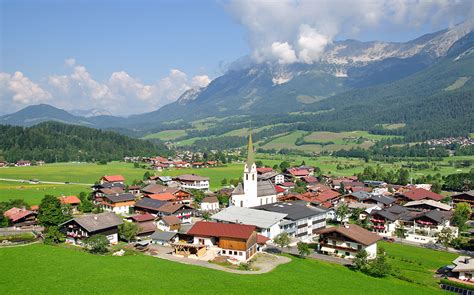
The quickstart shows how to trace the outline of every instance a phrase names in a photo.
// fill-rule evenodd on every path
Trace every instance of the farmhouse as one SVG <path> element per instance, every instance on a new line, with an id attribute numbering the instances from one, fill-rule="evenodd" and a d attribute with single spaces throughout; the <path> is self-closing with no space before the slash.
<path id="1" fill-rule="evenodd" d="M 77 245 L 82 245 L 85 239 L 91 236 L 98 234 L 105 235 L 111 244 L 116 244 L 118 241 L 118 226 L 123 224 L 123 220 L 114 213 L 108 212 L 104 212 L 104 213 L 85 215 L 74 218 L 60 225 L 60 229 L 66 236 L 66 242 Z"/>
<path id="2" fill-rule="evenodd" d="M 121 175 L 104 175 L 100 180 L 100 184 L 107 183 L 119 183 L 123 185 L 125 181 L 125 178 Z"/>
<path id="3" fill-rule="evenodd" d="M 474 190 L 470 190 L 470 191 L 463 192 L 455 194 L 451 196 L 452 198 L 453 203 L 457 204 L 458 203 L 465 202 L 469 204 L 470 204 L 471 208 L 474 208 Z"/>
<path id="4" fill-rule="evenodd" d="M 399 202 L 403 202 L 416 201 L 424 199 L 430 199 L 436 201 L 440 201 L 444 198 L 443 196 L 428 190 L 421 188 L 411 188 L 411 189 L 404 191 L 401 192 L 396 195 Z"/>
<path id="5" fill-rule="evenodd" d="M 474 260 L 472 257 L 466 256 L 459 256 L 452 262 L 455 266 L 452 270 L 452 272 L 457 274 L 458 279 L 463 280 L 470 280 L 473 278 L 474 272 Z"/>
<path id="6" fill-rule="evenodd" d="M 247 261 L 253 257 L 257 252 L 257 234 L 254 226 L 237 224 L 230 224 L 211 222 L 207 222 L 199 221 L 186 233 L 194 238 L 192 245 L 200 245 L 209 248 L 217 248 L 218 254 L 219 255 L 227 256 L 243 262 Z M 179 247 L 174 246 L 175 253 L 179 255 L 181 251 Z"/>
<path id="7" fill-rule="evenodd" d="M 166 246 L 173 243 L 177 243 L 179 239 L 178 234 L 177 232 L 155 231 L 150 237 L 152 241 L 153 244 L 165 245 Z"/>
<path id="8" fill-rule="evenodd" d="M 200 207 L 201 211 L 217 211 L 219 208 L 219 201 L 217 197 L 215 196 L 208 196 L 204 198 L 203 198 L 201 202 Z"/>
<path id="9" fill-rule="evenodd" d="M 377 241 L 381 240 L 381 237 L 355 224 L 347 224 L 349 225 L 326 228 L 318 232 L 319 236 L 318 249 L 322 253 L 331 255 L 342 256 L 346 258 L 354 258 L 358 251 L 364 250 L 367 252 L 369 260 L 370 259 L 376 258 L 377 252 Z"/>
<path id="10" fill-rule="evenodd" d="M 173 178 L 174 181 L 178 182 L 179 186 L 185 189 L 194 189 L 208 191 L 210 183 L 209 182 L 209 178 L 205 177 L 202 177 L 195 174 L 183 174 L 185 175 L 180 175 Z"/>
<path id="11" fill-rule="evenodd" d="M 10 224 L 16 227 L 21 227 L 26 226 L 35 225 L 37 221 L 36 219 L 37 215 L 37 212 L 25 209 L 26 208 L 18 208 L 14 207 L 4 212 L 4 216 L 8 219 Z"/>
<path id="12" fill-rule="evenodd" d="M 80 200 L 78 197 L 74 196 L 61 196 L 60 198 L 59 196 L 60 203 L 63 205 L 67 205 L 71 206 L 73 212 L 77 212 L 81 201 Z"/>
<path id="13" fill-rule="evenodd" d="M 156 222 L 157 228 L 163 231 L 176 232 L 180 229 L 181 219 L 175 216 L 170 215 L 172 216 L 165 216 L 161 218 Z"/>
<path id="14" fill-rule="evenodd" d="M 101 208 L 105 211 L 113 212 L 119 214 L 127 214 L 131 212 L 131 209 L 135 203 L 136 198 L 133 194 L 127 193 L 121 194 L 106 195 L 102 197 L 100 202 Z"/>
<path id="15" fill-rule="evenodd" d="M 250 208 L 238 207 L 232 206 L 234 207 L 229 207 L 211 216 L 211 219 L 220 222 L 251 225 L 255 226 L 258 233 L 268 238 L 272 239 L 281 233 L 280 224 L 287 215 L 287 214 L 275 212 L 258 210 Z"/>
<path id="16" fill-rule="evenodd" d="M 137 214 L 139 215 L 130 216 L 132 217 L 128 218 L 130 221 L 136 223 L 138 226 L 139 230 L 137 235 L 140 236 L 147 236 L 151 234 L 156 231 L 156 227 L 154 221 L 156 217 L 150 214 Z"/>
<path id="17" fill-rule="evenodd" d="M 29 161 L 24 160 L 20 160 L 16 162 L 15 166 L 20 167 L 24 167 L 31 166 L 31 162 Z"/>
<path id="18" fill-rule="evenodd" d="M 308 206 L 306 202 L 297 201 L 295 202 L 282 202 L 255 207 L 254 209 L 277 213 L 286 214 L 286 216 L 282 222 L 280 222 L 280 231 L 288 233 L 292 237 L 302 240 L 311 240 L 315 233 L 326 226 L 327 210 L 320 207 Z"/>
<path id="19" fill-rule="evenodd" d="M 408 208 L 411 210 L 416 211 L 437 210 L 445 211 L 449 211 L 453 208 L 451 206 L 446 204 L 429 199 L 422 199 L 424 200 L 415 201 L 411 201 L 404 204 L 404 207 Z"/>
<path id="20" fill-rule="evenodd" d="M 250 134 L 248 144 L 248 149 L 247 160 L 244 166 L 243 183 L 239 183 L 232 193 L 231 197 L 229 201 L 230 206 L 247 207 L 251 207 L 274 203 L 277 201 L 275 188 L 271 181 L 268 180 L 264 181 L 258 181 L 256 166 L 254 158 L 254 153 L 252 139 Z"/>
<path id="21" fill-rule="evenodd" d="M 258 180 L 265 181 L 269 180 L 270 181 L 274 184 L 279 184 L 284 182 L 285 181 L 284 176 L 283 174 L 273 171 L 271 171 L 260 175 L 258 175 Z M 257 169 L 259 169 L 258 167 Z"/>

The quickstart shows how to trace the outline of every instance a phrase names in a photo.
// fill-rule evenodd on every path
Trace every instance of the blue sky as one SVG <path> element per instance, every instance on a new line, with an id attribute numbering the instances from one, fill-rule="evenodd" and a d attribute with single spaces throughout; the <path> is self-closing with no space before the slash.
<path id="1" fill-rule="evenodd" d="M 318 60 L 327 46 L 334 41 L 349 38 L 363 40 L 406 41 L 459 22 L 472 15 L 474 0 L 438 0 L 434 1 L 416 0 L 234 0 L 123 1 L 101 0 L 94 1 L 78 0 L 49 1 L 39 0 L 0 0 L 0 113 L 13 112 L 29 104 L 48 103 L 66 109 L 109 108 L 112 114 L 129 114 L 152 110 L 177 99 L 182 92 L 193 87 L 202 87 L 223 73 L 228 65 L 240 57 L 248 55 L 256 62 L 278 61 L 311 63 Z"/>

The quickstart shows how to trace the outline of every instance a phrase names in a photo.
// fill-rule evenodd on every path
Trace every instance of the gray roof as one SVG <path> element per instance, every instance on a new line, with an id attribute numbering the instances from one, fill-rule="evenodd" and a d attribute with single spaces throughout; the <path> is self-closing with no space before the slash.
<path id="1" fill-rule="evenodd" d="M 115 227 L 123 223 L 122 219 L 114 213 L 110 212 L 104 212 L 104 213 L 85 215 L 74 218 L 62 224 L 63 225 L 73 221 L 77 223 L 82 227 L 89 232 L 95 232 L 101 230 L 107 229 L 113 227 Z"/>
<path id="2" fill-rule="evenodd" d="M 264 197 L 269 196 L 276 195 L 276 191 L 274 186 L 271 181 L 267 180 L 263 180 L 261 181 L 257 181 L 257 197 Z M 243 183 L 239 183 L 235 188 L 232 193 L 234 195 L 243 195 L 244 193 L 244 188 Z"/>
<path id="3" fill-rule="evenodd" d="M 239 207 L 232 206 L 225 209 L 211 216 L 212 219 L 219 221 L 249 225 L 253 225 L 259 228 L 266 229 L 279 222 L 288 215 L 284 213 L 265 211 L 255 209 Z"/>
<path id="4" fill-rule="evenodd" d="M 379 195 L 375 196 L 371 196 L 370 199 L 381 203 L 385 205 L 389 205 L 395 202 L 396 200 L 395 198 L 387 196 Z"/>
<path id="5" fill-rule="evenodd" d="M 135 203 L 135 207 L 139 207 L 146 208 L 150 209 L 157 210 L 168 202 L 164 201 L 156 200 L 148 198 L 144 198 Z"/>
<path id="6" fill-rule="evenodd" d="M 457 266 L 451 271 L 456 272 L 469 271 L 473 271 L 474 269 L 474 260 L 472 257 L 468 256 L 459 256 L 452 262 Z"/>
<path id="7" fill-rule="evenodd" d="M 254 207 L 254 209 L 282 213 L 287 215 L 284 219 L 297 220 L 323 214 L 327 212 L 327 210 L 320 207 L 306 206 L 306 202 L 280 202 L 276 203 L 270 204 Z"/>
<path id="8" fill-rule="evenodd" d="M 364 191 L 357 191 L 355 192 L 354 192 L 348 195 L 350 195 L 355 197 L 360 201 L 370 198 L 370 194 L 368 192 Z"/>
<path id="9" fill-rule="evenodd" d="M 422 200 L 406 202 L 408 203 L 404 204 L 405 207 L 409 207 L 416 206 L 425 205 L 447 211 L 451 210 L 452 207 L 449 205 L 436 201 L 429 199 L 422 199 Z"/>
<path id="10" fill-rule="evenodd" d="M 269 171 L 271 172 L 267 172 L 262 174 L 258 176 L 258 179 L 264 180 L 268 180 L 276 176 L 282 174 L 275 171 Z"/>
<path id="11" fill-rule="evenodd" d="M 452 195 L 453 197 L 456 196 L 467 194 L 465 195 L 473 196 L 474 198 L 474 190 L 472 190 L 468 191 L 462 192 Z"/>
<path id="12" fill-rule="evenodd" d="M 115 203 L 116 202 L 132 201 L 135 200 L 136 197 L 132 194 L 128 193 L 122 193 L 124 194 L 106 195 L 104 197 Z"/>
<path id="13" fill-rule="evenodd" d="M 156 231 L 149 237 L 153 240 L 158 241 L 168 241 L 178 234 L 177 232 L 168 232 L 160 231 Z"/>

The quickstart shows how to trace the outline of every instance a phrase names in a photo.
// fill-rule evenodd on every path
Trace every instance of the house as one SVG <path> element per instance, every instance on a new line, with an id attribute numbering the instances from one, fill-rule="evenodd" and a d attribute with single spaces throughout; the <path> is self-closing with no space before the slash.
<path id="1" fill-rule="evenodd" d="M 229 201 L 230 206 L 247 207 L 251 207 L 268 204 L 275 203 L 277 200 L 275 188 L 271 181 L 267 180 L 263 181 L 258 181 L 256 166 L 254 158 L 254 152 L 252 138 L 250 134 L 247 149 L 248 150 L 246 163 L 244 164 L 243 183 L 238 184 L 233 191 Z"/>
<path id="2" fill-rule="evenodd" d="M 152 241 L 152 244 L 157 244 L 167 246 L 173 243 L 177 243 L 179 240 L 178 233 L 176 232 L 156 231 L 150 237 Z"/>
<path id="3" fill-rule="evenodd" d="M 158 208 L 157 215 L 161 217 L 168 216 L 174 216 L 180 219 L 182 224 L 183 223 L 191 223 L 191 218 L 193 214 L 194 210 L 193 208 L 187 205 L 167 202 L 162 206 Z"/>
<path id="4" fill-rule="evenodd" d="M 31 162 L 29 161 L 24 160 L 20 160 L 16 162 L 15 166 L 20 167 L 24 167 L 31 166 Z"/>
<path id="5" fill-rule="evenodd" d="M 100 203 L 101 208 L 105 211 L 113 212 L 119 214 L 127 214 L 131 213 L 131 209 L 135 204 L 136 196 L 132 194 L 128 193 L 123 193 L 121 194 L 106 195 L 101 198 Z"/>
<path id="6" fill-rule="evenodd" d="M 251 225 L 256 227 L 257 233 L 270 239 L 274 238 L 281 233 L 280 224 L 288 214 L 283 213 L 264 211 L 250 208 L 231 206 L 211 216 L 211 219 L 220 222 L 230 223 Z"/>
<path id="7" fill-rule="evenodd" d="M 455 194 L 451 196 L 453 203 L 455 204 L 463 202 L 470 204 L 471 208 L 473 208 L 474 210 L 474 190 L 469 190 L 471 191 L 462 192 Z"/>
<path id="8" fill-rule="evenodd" d="M 270 181 L 274 184 L 279 184 L 284 182 L 285 180 L 284 175 L 280 173 L 273 171 L 271 171 L 266 173 L 258 175 L 257 179 L 261 181 Z M 258 167 L 257 169 L 257 174 L 258 172 Z"/>
<path id="9" fill-rule="evenodd" d="M 219 201 L 217 197 L 215 196 L 208 196 L 204 198 L 203 198 L 200 205 L 200 210 L 203 211 L 215 211 L 219 209 Z"/>
<path id="10" fill-rule="evenodd" d="M 9 223 L 10 224 L 15 227 L 20 227 L 27 226 L 36 225 L 37 221 L 37 212 L 23 208 L 18 208 L 14 207 L 4 212 L 4 216 L 8 219 Z"/>
<path id="11" fill-rule="evenodd" d="M 318 180 L 316 177 L 312 176 L 305 176 L 300 179 L 308 185 L 314 185 L 320 182 Z"/>
<path id="12" fill-rule="evenodd" d="M 473 277 L 474 271 L 474 260 L 472 257 L 468 256 L 458 256 L 452 263 L 456 266 L 450 271 L 457 274 L 457 278 L 460 280 L 466 280 L 470 281 Z"/>
<path id="13" fill-rule="evenodd" d="M 319 231 L 318 251 L 324 254 L 334 255 L 351 259 L 356 256 L 357 252 L 365 250 L 367 252 L 369 260 L 377 257 L 377 241 L 381 240 L 382 237 L 359 226 L 354 224 L 348 224 L 348 225 L 326 228 Z"/>
<path id="14" fill-rule="evenodd" d="M 412 201 L 416 201 L 424 199 L 430 199 L 436 201 L 440 201 L 445 198 L 443 196 L 428 190 L 421 188 L 412 188 L 410 189 L 405 191 L 399 192 L 396 196 L 398 200 L 399 203 L 407 202 Z"/>
<path id="15" fill-rule="evenodd" d="M 258 175 L 262 175 L 267 173 L 269 172 L 273 172 L 274 170 L 272 168 L 268 167 L 259 167 L 261 168 L 256 168 L 257 172 Z"/>
<path id="16" fill-rule="evenodd" d="M 123 185 L 124 185 L 125 181 L 125 178 L 121 175 L 103 175 L 100 180 L 100 184 L 107 183 L 119 183 Z"/>
<path id="17" fill-rule="evenodd" d="M 2 161 L 0 161 L 0 167 L 7 167 L 8 166 L 8 162 Z"/>
<path id="18" fill-rule="evenodd" d="M 353 192 L 343 196 L 344 202 L 348 203 L 351 202 L 363 202 L 371 197 L 371 196 L 368 192 L 362 191 L 356 191 L 358 192 Z"/>
<path id="19" fill-rule="evenodd" d="M 175 216 L 171 215 L 172 216 L 164 216 L 159 219 L 156 223 L 157 228 L 163 231 L 173 232 L 177 232 L 179 230 L 181 222 L 181 219 Z"/>
<path id="20" fill-rule="evenodd" d="M 450 226 L 450 220 L 452 215 L 452 211 L 430 210 L 421 211 L 415 210 L 409 210 L 408 208 L 397 205 L 393 205 L 382 210 L 375 210 L 370 213 L 372 225 L 372 231 L 377 233 L 382 236 L 391 237 L 396 236 L 395 232 L 397 228 L 403 227 L 405 231 L 405 238 L 406 240 L 418 243 L 425 243 L 436 242 L 437 238 L 437 234 L 445 228 L 449 228 L 452 230 L 454 237 L 458 237 L 458 228 Z"/>
<path id="21" fill-rule="evenodd" d="M 139 230 L 137 234 L 137 236 L 148 236 L 156 231 L 156 226 L 154 222 L 156 218 L 156 217 L 151 214 L 147 213 L 148 214 L 140 214 L 129 217 L 128 220 L 137 224 Z"/>
<path id="22" fill-rule="evenodd" d="M 169 201 L 177 202 L 189 205 L 192 203 L 192 198 L 191 193 L 185 190 L 178 187 L 170 187 L 158 184 L 151 184 L 141 189 L 143 194 L 147 197 L 150 197 L 151 195 L 170 194 L 175 197 Z M 156 198 L 160 198 L 162 197 L 154 196 Z"/>
<path id="23" fill-rule="evenodd" d="M 446 204 L 429 199 L 424 199 L 416 201 L 411 201 L 404 204 L 403 206 L 411 210 L 416 211 L 438 210 L 445 211 L 449 211 L 453 208 L 451 206 Z"/>
<path id="24" fill-rule="evenodd" d="M 295 201 L 297 202 L 282 202 L 255 207 L 254 209 L 271 212 L 286 214 L 285 220 L 280 222 L 280 231 L 288 233 L 290 236 L 303 241 L 310 241 L 316 232 L 326 226 L 327 210 L 323 208 L 307 205 L 307 202 Z"/>
<path id="25" fill-rule="evenodd" d="M 199 221 L 186 233 L 193 237 L 193 245 L 198 245 L 205 246 L 209 248 L 217 248 L 218 252 L 218 255 L 227 256 L 236 260 L 243 262 L 250 260 L 257 252 L 257 235 L 255 226 L 236 224 L 231 224 L 212 222 L 207 222 Z"/>
<path id="26" fill-rule="evenodd" d="M 285 171 L 286 176 L 290 179 L 294 179 L 295 178 L 300 179 L 304 177 L 310 176 L 311 174 L 307 169 L 299 168 L 289 168 Z"/>
<path id="27" fill-rule="evenodd" d="M 71 206 L 73 212 L 77 212 L 79 211 L 80 199 L 76 196 L 61 196 L 60 198 L 59 196 L 60 203 L 63 205 L 67 205 Z"/>
<path id="28" fill-rule="evenodd" d="M 375 195 L 371 194 L 370 198 L 367 199 L 363 201 L 363 203 L 370 204 L 374 204 L 382 208 L 390 206 L 396 202 L 396 199 L 392 197 L 383 195 Z"/>
<path id="29" fill-rule="evenodd" d="M 202 177 L 195 174 L 183 174 L 185 175 L 180 175 L 173 178 L 173 180 L 177 182 L 181 188 L 188 189 L 195 189 L 199 190 L 208 191 L 209 189 L 210 184 L 209 182 L 209 178 L 205 177 Z"/>
<path id="30" fill-rule="evenodd" d="M 66 236 L 66 243 L 77 245 L 82 245 L 85 239 L 94 235 L 100 234 L 106 236 L 110 243 L 114 244 L 118 243 L 118 226 L 124 223 L 122 219 L 114 213 L 110 212 L 104 212 L 104 213 L 85 215 L 79 216 L 63 223 L 60 225 L 60 229 Z"/>
<path id="31" fill-rule="evenodd" d="M 128 187 L 128 192 L 134 195 L 139 195 L 141 192 L 141 186 L 137 185 L 132 185 Z"/>
<path id="32" fill-rule="evenodd" d="M 157 194 L 150 194 L 145 196 L 147 197 L 155 200 L 166 201 L 177 201 L 177 199 L 173 194 L 169 193 L 161 193 Z"/>

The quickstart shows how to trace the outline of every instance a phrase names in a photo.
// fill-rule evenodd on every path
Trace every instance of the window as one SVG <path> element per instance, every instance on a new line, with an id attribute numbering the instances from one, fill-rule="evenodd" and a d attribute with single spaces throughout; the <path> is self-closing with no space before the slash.
<path id="1" fill-rule="evenodd" d="M 249 180 L 248 175 L 247 173 L 246 176 L 246 180 Z"/>
<path id="2" fill-rule="evenodd" d="M 234 251 L 234 255 L 237 255 L 237 251 Z"/>
<path id="3" fill-rule="evenodd" d="M 360 245 L 358 245 L 357 248 L 358 250 L 362 250 L 362 246 Z"/>
<path id="4" fill-rule="evenodd" d="M 350 256 L 350 252 L 345 252 L 345 256 Z"/>
<path id="5" fill-rule="evenodd" d="M 222 250 L 222 253 L 225 254 L 226 254 L 226 250 Z"/>
<path id="6" fill-rule="evenodd" d="M 243 201 L 240 201 L 240 207 L 243 207 Z"/>
<path id="7" fill-rule="evenodd" d="M 238 255 L 241 256 L 243 255 L 242 252 L 239 252 Z"/>
<path id="8" fill-rule="evenodd" d="M 252 180 L 255 180 L 255 174 L 252 174 Z"/>

